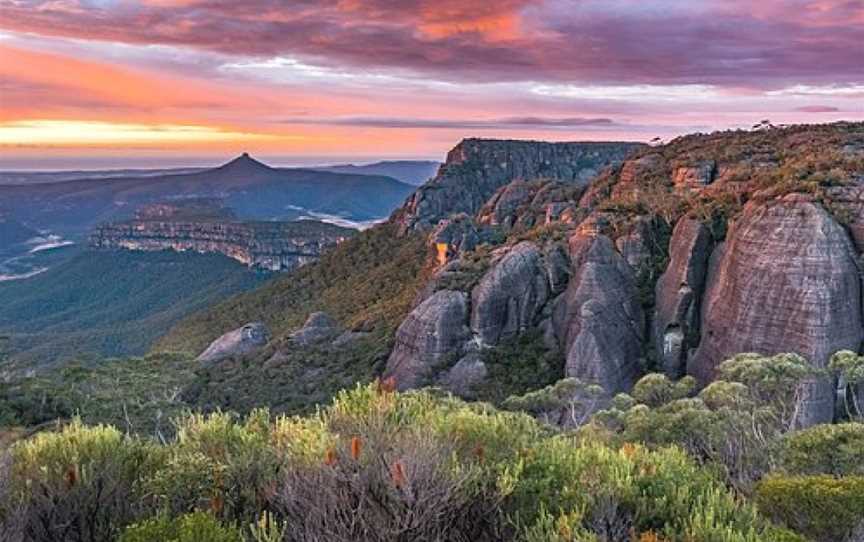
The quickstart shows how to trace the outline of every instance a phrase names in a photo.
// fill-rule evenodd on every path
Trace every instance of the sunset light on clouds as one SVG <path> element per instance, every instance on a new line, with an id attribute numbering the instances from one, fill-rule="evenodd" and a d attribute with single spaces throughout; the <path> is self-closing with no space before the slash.
<path id="1" fill-rule="evenodd" d="M 12 167 L 54 153 L 68 158 L 141 153 L 175 162 L 178 155 L 221 158 L 242 150 L 279 157 L 426 157 L 439 158 L 456 141 L 465 136 L 536 138 L 556 140 L 669 138 L 682 133 L 748 126 L 766 117 L 778 123 L 864 119 L 864 2 L 801 0 L 755 2 L 730 0 L 636 2 L 625 0 L 505 0 L 498 2 L 463 0 L 251 0 L 0 0 L 0 165 Z"/>

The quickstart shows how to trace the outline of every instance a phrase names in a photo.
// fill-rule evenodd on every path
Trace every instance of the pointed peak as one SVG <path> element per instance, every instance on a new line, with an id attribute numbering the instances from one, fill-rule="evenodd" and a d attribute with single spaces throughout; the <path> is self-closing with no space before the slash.
<path id="1" fill-rule="evenodd" d="M 271 168 L 265 164 L 251 157 L 248 152 L 243 152 L 240 156 L 219 167 L 218 169 L 265 169 L 270 170 Z"/>

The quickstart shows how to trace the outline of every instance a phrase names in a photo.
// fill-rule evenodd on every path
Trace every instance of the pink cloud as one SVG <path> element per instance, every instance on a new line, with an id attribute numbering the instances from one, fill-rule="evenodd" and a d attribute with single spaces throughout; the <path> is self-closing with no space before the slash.
<path id="1" fill-rule="evenodd" d="M 672 0 L 638 3 L 621 0 L 500 0 L 298 0 L 287 5 L 279 0 L 227 0 L 151 0 L 102 4 L 101 8 L 80 0 L 7 0 L 0 13 L 0 28 L 48 35 L 139 44 L 168 44 L 243 56 L 294 56 L 325 65 L 376 70 L 399 69 L 448 80 L 675 84 L 692 83 L 728 86 L 775 87 L 792 83 L 855 82 L 863 80 L 859 48 L 864 41 L 864 2 L 815 0 L 767 1 L 721 0 L 687 3 Z"/>

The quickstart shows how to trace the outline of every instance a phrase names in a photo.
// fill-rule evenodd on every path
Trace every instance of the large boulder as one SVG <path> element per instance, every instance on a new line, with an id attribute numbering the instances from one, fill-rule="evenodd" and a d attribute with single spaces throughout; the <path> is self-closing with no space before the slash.
<path id="1" fill-rule="evenodd" d="M 712 241 L 710 231 L 698 220 L 683 218 L 675 226 L 669 246 L 669 262 L 665 271 L 656 284 L 655 293 L 655 313 L 653 323 L 653 341 L 658 363 L 663 372 L 672 379 L 679 378 L 686 372 L 686 359 L 689 349 L 698 345 L 700 302 L 703 291 Z"/>
<path id="2" fill-rule="evenodd" d="M 270 338 L 270 334 L 264 323 L 256 322 L 244 325 L 223 335 L 211 343 L 205 351 L 197 357 L 197 361 L 205 365 L 210 365 L 230 357 L 250 354 L 260 349 L 268 343 Z"/>
<path id="3" fill-rule="evenodd" d="M 540 249 L 533 243 L 525 241 L 516 245 L 487 272 L 472 292 L 471 328 L 483 345 L 494 345 L 503 339 L 517 334 L 534 324 L 536 318 L 549 297 L 549 280 Z"/>
<path id="4" fill-rule="evenodd" d="M 864 337 L 862 325 L 860 278 L 856 252 L 848 233 L 820 206 L 801 195 L 793 194 L 766 205 L 749 204 L 730 228 L 722 251 L 712 264 L 703 305 L 701 342 L 687 370 L 704 384 L 714 378 L 719 363 L 737 353 L 754 352 L 766 355 L 793 351 L 805 357 L 818 367 L 824 367 L 832 354 L 841 349 L 858 350 Z M 825 378 L 810 385 L 799 422 L 802 426 L 832 421 L 835 395 L 834 386 Z"/>
<path id="5" fill-rule="evenodd" d="M 439 290 L 426 299 L 412 311 L 399 327 L 396 334 L 394 348 L 387 362 L 385 376 L 394 378 L 399 389 L 408 389 L 421 386 L 429 381 L 434 368 L 452 356 L 454 361 L 460 358 L 464 346 L 470 337 L 470 332 L 466 324 L 468 317 L 468 301 L 466 293 L 450 290 Z"/>
<path id="6" fill-rule="evenodd" d="M 302 328 L 291 334 L 290 338 L 293 343 L 300 346 L 309 346 L 321 343 L 330 339 L 334 339 L 342 333 L 342 329 L 334 319 L 324 312 L 315 312 L 310 314 Z"/>
<path id="7" fill-rule="evenodd" d="M 572 267 L 572 277 L 566 290 L 558 302 L 553 319 L 555 332 L 566 358 L 565 375 L 602 386 L 610 397 L 618 392 L 629 391 L 641 374 L 642 343 L 644 339 L 644 319 L 632 268 L 615 249 L 611 240 L 605 235 L 579 232 L 570 239 L 570 256 Z"/>

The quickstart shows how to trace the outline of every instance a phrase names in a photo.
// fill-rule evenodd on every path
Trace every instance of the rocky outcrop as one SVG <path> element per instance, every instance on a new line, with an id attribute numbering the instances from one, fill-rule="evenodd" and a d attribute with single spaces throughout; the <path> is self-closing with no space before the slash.
<path id="1" fill-rule="evenodd" d="M 673 173 L 673 183 L 676 188 L 680 190 L 698 190 L 707 186 L 713 182 L 717 176 L 718 172 L 716 160 L 703 160 L 695 164 L 676 168 Z"/>
<path id="2" fill-rule="evenodd" d="M 572 275 L 567 289 L 558 303 L 553 320 L 555 332 L 566 358 L 565 375 L 602 386 L 610 396 L 630 389 L 642 372 L 641 364 L 644 320 L 632 269 L 616 250 L 611 240 L 603 235 L 577 233 L 570 239 L 570 253 Z"/>
<path id="3" fill-rule="evenodd" d="M 632 221 L 629 231 L 615 239 L 615 243 L 616 247 L 620 253 L 637 274 L 648 265 L 653 252 L 653 247 L 652 245 L 654 233 L 652 219 L 647 216 L 637 216 Z"/>
<path id="4" fill-rule="evenodd" d="M 479 352 L 470 352 L 443 374 L 438 384 L 443 388 L 463 398 L 473 398 L 474 394 L 474 387 L 484 381 L 488 374 L 488 369 L 483 361 Z"/>
<path id="5" fill-rule="evenodd" d="M 323 342 L 337 337 L 342 333 L 342 329 L 334 319 L 324 312 L 315 312 L 310 314 L 302 328 L 296 331 L 289 336 L 290 340 L 295 344 L 301 346 L 309 346 Z"/>
<path id="6" fill-rule="evenodd" d="M 478 227 L 473 218 L 463 213 L 440 221 L 428 237 L 429 243 L 435 249 L 437 265 L 441 266 L 446 264 L 454 258 L 465 252 L 472 250 L 484 239 L 485 235 Z"/>
<path id="7" fill-rule="evenodd" d="M 824 367 L 832 353 L 842 349 L 859 350 L 863 338 L 860 277 L 855 249 L 847 233 L 823 208 L 800 195 L 793 194 L 766 205 L 749 204 L 732 225 L 721 253 L 714 259 L 703 304 L 701 343 L 687 369 L 704 384 L 714 378 L 717 365 L 734 354 L 745 352 L 768 354 L 795 352 L 805 357 L 818 367 Z M 825 379 L 812 383 L 799 423 L 803 425 L 832 421 L 834 406 L 834 386 Z"/>
<path id="8" fill-rule="evenodd" d="M 212 365 L 227 358 L 254 353 L 266 345 L 270 339 L 270 334 L 266 327 L 263 323 L 258 322 L 246 324 L 242 327 L 226 333 L 211 343 L 205 351 L 197 357 L 197 361 L 204 365 Z"/>
<path id="9" fill-rule="evenodd" d="M 468 298 L 464 292 L 441 290 L 431 295 L 411 312 L 398 328 L 396 335 L 394 348 L 387 362 L 385 377 L 393 377 L 399 389 L 408 389 L 418 387 L 428 382 L 433 375 L 433 369 L 452 356 L 454 362 L 460 358 L 463 347 L 470 337 L 470 332 L 466 324 L 468 317 Z"/>
<path id="10" fill-rule="evenodd" d="M 219 253 L 252 267 L 272 271 L 289 270 L 316 260 L 325 249 L 335 245 L 354 234 L 355 230 L 313 221 L 283 222 L 240 222 L 207 220 L 199 221 L 132 220 L 125 222 L 101 225 L 90 237 L 90 244 L 93 248 L 150 251 L 172 250 Z"/>
<path id="11" fill-rule="evenodd" d="M 826 190 L 829 203 L 835 217 L 847 227 L 859 253 L 864 253 L 864 175 L 858 182 L 845 186 L 831 187 Z"/>
<path id="12" fill-rule="evenodd" d="M 498 190 L 483 206 L 478 213 L 478 223 L 509 228 L 513 227 L 519 216 L 517 212 L 532 201 L 536 191 L 536 187 L 527 182 L 519 180 L 511 183 Z"/>
<path id="13" fill-rule="evenodd" d="M 549 273 L 545 266 L 540 249 L 532 242 L 523 242 L 516 245 L 486 273 L 472 292 L 471 329 L 483 345 L 494 345 L 503 339 L 513 336 L 534 325 L 541 310 L 550 296 Z"/>
<path id="14" fill-rule="evenodd" d="M 684 218 L 676 224 L 669 246 L 669 262 L 665 271 L 658 281 L 655 290 L 655 312 L 653 322 L 653 333 L 654 349 L 659 366 L 666 375 L 674 379 L 682 377 L 686 371 L 686 358 L 690 349 L 698 345 L 700 302 L 704 287 L 711 245 L 711 236 L 707 227 L 697 220 Z"/>
<path id="15" fill-rule="evenodd" d="M 552 179 L 568 183 L 584 185 L 602 169 L 623 160 L 628 153 L 641 145 L 632 143 L 553 143 L 472 139 L 465 139 L 452 150 L 436 176 L 416 191 L 394 216 L 403 231 L 427 228 L 455 213 L 463 212 L 473 215 L 502 187 L 515 180 Z"/>

